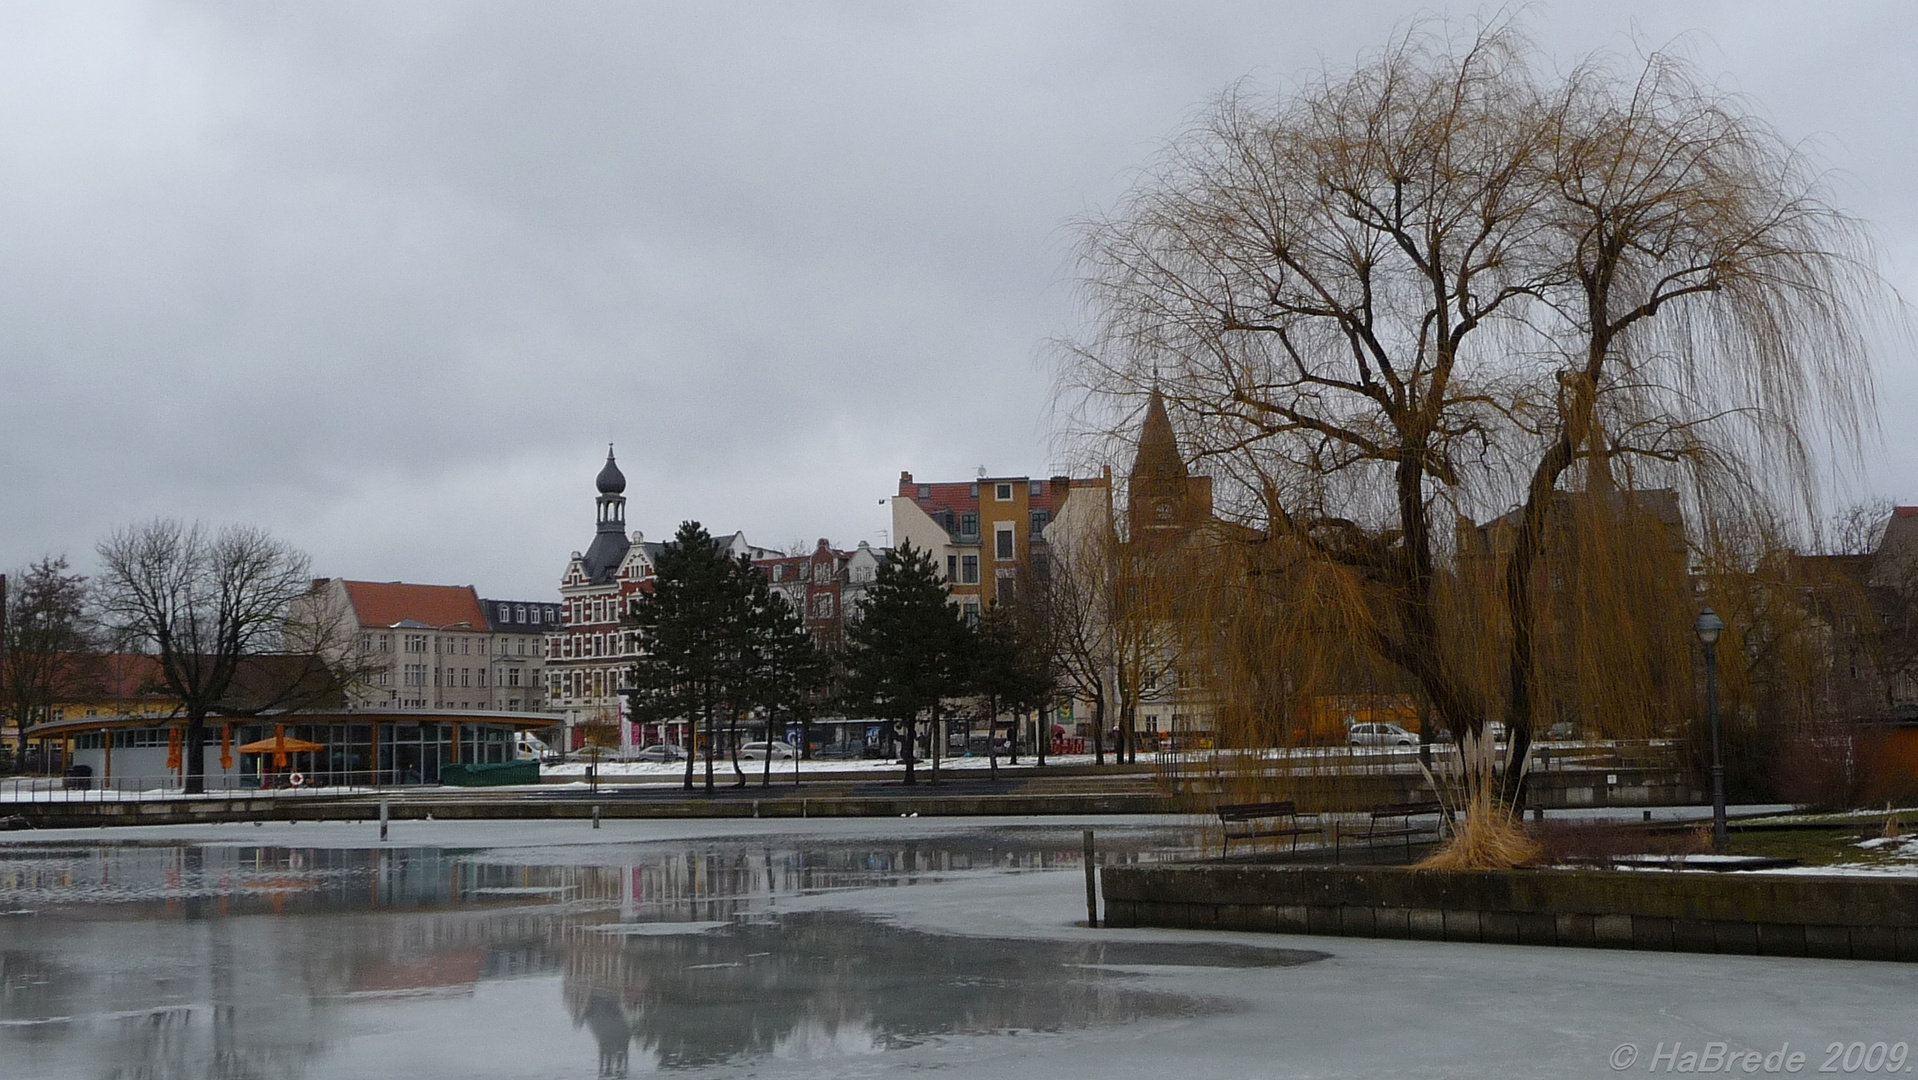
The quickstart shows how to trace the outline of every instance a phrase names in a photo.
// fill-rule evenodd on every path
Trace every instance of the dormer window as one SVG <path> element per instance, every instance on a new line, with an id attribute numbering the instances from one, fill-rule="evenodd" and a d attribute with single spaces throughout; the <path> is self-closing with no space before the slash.
<path id="1" fill-rule="evenodd" d="M 1013 485 L 1009 483 L 1000 483 L 995 486 L 995 499 L 998 501 L 1012 501 L 1013 497 Z"/>

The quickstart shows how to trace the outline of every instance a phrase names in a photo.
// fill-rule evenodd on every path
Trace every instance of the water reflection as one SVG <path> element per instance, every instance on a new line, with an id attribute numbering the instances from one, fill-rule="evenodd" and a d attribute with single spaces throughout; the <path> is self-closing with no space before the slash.
<path id="1" fill-rule="evenodd" d="M 681 935 L 619 935 L 612 948 L 582 948 L 570 954 L 565 990 L 569 1004 L 600 1041 L 602 1060 L 622 1054 L 626 1037 L 665 1067 L 707 1066 L 743 1057 L 808 1056 L 821 1046 L 829 1053 L 909 1046 L 934 1036 L 1050 1032 L 1226 1009 L 1229 1003 L 1144 989 L 1119 969 L 1156 964 L 1255 964 L 1277 966 L 1307 962 L 1318 953 L 1236 947 L 1189 950 L 1181 947 L 944 937 L 844 913 L 820 911 Z"/>
<path id="2" fill-rule="evenodd" d="M 773 913 L 776 896 L 1076 865 L 1077 854 L 1062 836 L 995 833 L 873 845 L 769 838 L 749 842 L 591 847 L 556 852 L 273 848 L 268 846 L 86 845 L 0 847 L 0 926 L 0 1076 L 272 1078 L 419 1071 L 467 1076 L 520 1075 L 534 1067 L 618 1076 L 647 1068 L 690 1069 L 756 1060 L 834 1061 L 946 1039 L 1114 1025 L 1230 1008 L 1230 1003 L 1155 990 L 1131 972 L 1141 964 L 1261 965 L 1303 963 L 1316 955 L 1286 950 L 949 938 L 843 912 Z M 1141 833 L 1113 847 L 1117 858 L 1146 858 L 1169 838 Z"/>

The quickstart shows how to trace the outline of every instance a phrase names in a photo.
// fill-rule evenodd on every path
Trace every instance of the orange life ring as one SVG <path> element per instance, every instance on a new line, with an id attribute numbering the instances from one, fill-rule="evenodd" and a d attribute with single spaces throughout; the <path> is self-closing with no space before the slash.
<path id="1" fill-rule="evenodd" d="M 297 788 L 302 787 L 306 781 L 302 773 L 294 772 L 288 776 L 287 781 L 290 787 Z"/>

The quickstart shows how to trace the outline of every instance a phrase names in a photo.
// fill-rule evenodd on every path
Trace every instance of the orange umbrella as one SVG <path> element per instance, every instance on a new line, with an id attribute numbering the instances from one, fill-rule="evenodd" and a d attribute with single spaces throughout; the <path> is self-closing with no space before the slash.
<path id="1" fill-rule="evenodd" d="M 250 753 L 273 753 L 275 767 L 286 767 L 286 755 L 291 753 L 317 751 L 325 748 L 323 744 L 288 737 L 279 732 L 274 738 L 257 740 L 237 747 L 236 751 L 243 754 Z"/>

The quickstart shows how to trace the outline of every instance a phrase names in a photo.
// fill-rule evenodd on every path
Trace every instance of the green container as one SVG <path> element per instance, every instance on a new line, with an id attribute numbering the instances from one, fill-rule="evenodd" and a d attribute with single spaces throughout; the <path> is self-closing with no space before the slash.
<path id="1" fill-rule="evenodd" d="M 440 775 L 441 784 L 451 786 L 494 786 L 540 783 L 540 764 L 536 761 L 513 761 L 497 763 L 452 765 L 441 766 Z"/>

